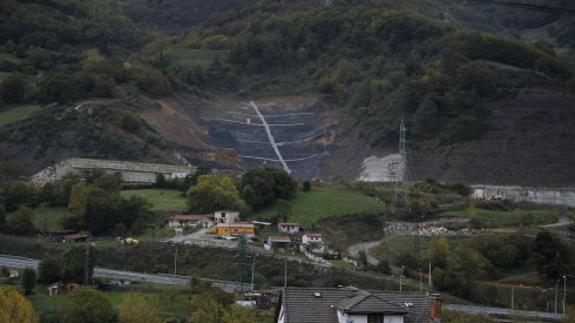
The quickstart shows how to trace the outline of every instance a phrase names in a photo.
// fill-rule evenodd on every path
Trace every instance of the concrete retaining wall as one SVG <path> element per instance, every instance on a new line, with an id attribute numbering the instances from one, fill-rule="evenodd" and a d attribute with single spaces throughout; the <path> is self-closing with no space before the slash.
<path id="1" fill-rule="evenodd" d="M 557 205 L 566 205 L 571 207 L 575 207 L 575 188 L 554 189 L 513 186 L 476 185 L 472 185 L 473 192 L 472 197 L 478 199 L 485 199 L 489 200 L 496 199 L 506 199 L 519 202 L 520 201 L 542 204 Z"/>
<path id="2" fill-rule="evenodd" d="M 128 184 L 151 184 L 155 183 L 157 174 L 163 174 L 166 179 L 182 178 L 189 174 L 194 172 L 196 168 L 192 166 L 183 166 L 177 165 L 159 164 L 132 162 L 92 159 L 72 158 L 60 162 L 55 165 L 55 180 L 60 181 L 65 175 L 72 174 L 78 174 L 84 171 L 88 171 L 99 170 L 109 174 L 120 174 L 123 183 Z"/>

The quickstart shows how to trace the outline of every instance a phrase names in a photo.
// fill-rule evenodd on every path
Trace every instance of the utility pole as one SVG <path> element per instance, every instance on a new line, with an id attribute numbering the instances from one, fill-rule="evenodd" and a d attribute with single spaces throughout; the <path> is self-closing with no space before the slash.
<path id="1" fill-rule="evenodd" d="M 558 286 L 560 279 L 557 279 L 555 283 L 555 290 L 554 307 L 554 314 L 557 314 L 557 310 L 558 294 Z"/>
<path id="2" fill-rule="evenodd" d="M 423 278 L 423 273 L 421 268 L 418 269 L 420 275 L 419 290 L 420 294 L 422 292 Z"/>
<path id="3" fill-rule="evenodd" d="M 399 278 L 399 291 L 402 292 L 402 283 L 403 273 L 405 266 L 401 266 Z"/>
<path id="4" fill-rule="evenodd" d="M 174 261 L 173 267 L 174 275 L 177 275 L 177 264 L 178 250 L 177 243 L 175 243 L 174 246 L 175 246 Z"/>
<path id="5" fill-rule="evenodd" d="M 255 269 L 256 257 L 259 255 L 257 254 L 255 255 L 254 256 L 252 262 L 252 270 L 251 279 L 252 289 L 255 285 Z"/>
<path id="6" fill-rule="evenodd" d="M 89 244 L 86 244 L 86 255 L 84 273 L 85 274 L 84 281 L 84 285 L 88 285 L 90 278 L 90 248 Z"/>
<path id="7" fill-rule="evenodd" d="M 287 289 L 287 259 L 284 258 L 284 290 Z"/>
<path id="8" fill-rule="evenodd" d="M 432 286 L 432 266 L 431 261 L 429 261 L 428 266 L 428 284 L 431 289 Z"/>
<path id="9" fill-rule="evenodd" d="M 248 256 L 247 243 L 247 238 L 245 235 L 241 235 L 239 239 L 238 247 L 239 269 L 239 279 L 241 286 L 242 292 L 245 292 L 246 285 L 249 283 L 249 265 L 247 261 Z"/>
<path id="10" fill-rule="evenodd" d="M 563 293 L 563 313 L 565 316 L 566 312 L 566 292 L 567 276 L 565 275 L 563 275 L 564 284 Z"/>
<path id="11" fill-rule="evenodd" d="M 514 308 L 514 294 L 515 286 L 512 286 L 511 295 L 511 309 L 513 312 Z"/>

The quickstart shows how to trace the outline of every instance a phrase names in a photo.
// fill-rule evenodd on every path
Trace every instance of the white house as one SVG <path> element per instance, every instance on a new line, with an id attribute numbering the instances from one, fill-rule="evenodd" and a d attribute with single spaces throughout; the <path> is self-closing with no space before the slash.
<path id="1" fill-rule="evenodd" d="M 352 287 L 344 288 L 288 288 L 283 291 L 279 306 L 278 316 L 275 322 L 280 323 L 311 322 L 318 323 L 424 323 L 441 322 L 441 300 L 439 294 L 431 294 L 415 292 L 392 292 L 360 290 Z"/>
<path id="2" fill-rule="evenodd" d="M 170 228 L 196 227 L 207 227 L 209 220 L 209 215 L 184 214 L 183 214 L 176 214 L 169 216 L 167 220 L 168 226 Z"/>
<path id="3" fill-rule="evenodd" d="M 300 225 L 297 223 L 278 223 L 278 230 L 281 232 L 289 234 L 296 234 L 300 232 Z"/>
<path id="4" fill-rule="evenodd" d="M 239 212 L 231 211 L 216 211 L 214 215 L 215 221 L 217 223 L 221 223 L 232 224 L 240 221 L 240 217 Z"/>
<path id="5" fill-rule="evenodd" d="M 322 235 L 319 233 L 307 233 L 302 236 L 302 247 L 312 252 L 317 254 L 320 253 L 324 253 L 325 249 L 325 246 L 323 242 Z"/>
<path id="6" fill-rule="evenodd" d="M 302 244 L 304 245 L 323 244 L 322 235 L 319 233 L 307 233 L 302 236 Z"/>

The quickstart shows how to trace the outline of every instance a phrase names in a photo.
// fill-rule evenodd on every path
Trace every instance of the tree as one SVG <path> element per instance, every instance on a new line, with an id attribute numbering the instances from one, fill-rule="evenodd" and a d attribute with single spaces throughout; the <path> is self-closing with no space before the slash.
<path id="1" fill-rule="evenodd" d="M 243 192 L 243 188 L 249 185 L 254 190 L 256 197 L 254 200 L 252 207 L 255 209 L 259 209 L 267 206 L 271 206 L 275 204 L 277 199 L 291 199 L 295 194 L 297 186 L 296 182 L 283 170 L 281 169 L 270 167 L 263 168 L 262 167 L 249 169 L 242 177 L 240 184 L 240 188 Z"/>
<path id="2" fill-rule="evenodd" d="M 292 206 L 290 202 L 286 200 L 280 199 L 276 201 L 276 211 L 275 218 L 279 221 L 286 221 L 291 217 L 292 213 Z"/>
<path id="3" fill-rule="evenodd" d="M 561 242 L 557 236 L 547 231 L 540 231 L 537 235 L 534 242 L 532 257 L 533 262 L 537 265 L 538 272 L 543 276 L 544 276 L 551 280 L 559 279 L 562 275 L 569 272 L 569 254 L 565 245 Z"/>
<path id="4" fill-rule="evenodd" d="M 16 211 L 10 214 L 6 218 L 6 226 L 9 232 L 14 234 L 21 235 L 25 235 L 34 232 L 33 218 L 34 212 L 31 208 L 24 206 Z"/>
<path id="5" fill-rule="evenodd" d="M 0 232 L 1 232 L 5 229 L 6 223 L 6 213 L 4 205 L 1 199 L 0 202 Z"/>
<path id="6" fill-rule="evenodd" d="M 0 289 L 0 322 L 5 323 L 38 323 L 39 319 L 38 315 L 34 310 L 31 303 L 18 291 L 12 288 L 7 289 Z"/>
<path id="7" fill-rule="evenodd" d="M 257 322 L 254 311 L 250 309 L 234 304 L 227 309 L 224 313 L 222 323 L 248 323 Z"/>
<path id="8" fill-rule="evenodd" d="M 303 190 L 304 192 L 308 192 L 311 191 L 311 182 L 309 180 L 305 180 L 303 183 Z"/>
<path id="9" fill-rule="evenodd" d="M 213 175 L 204 175 L 199 177 L 198 183 L 190 188 L 187 194 L 188 196 L 188 205 L 191 211 L 195 212 L 210 213 L 219 210 L 231 209 L 232 210 L 241 210 L 245 208 L 245 203 L 241 200 L 233 182 L 230 177 L 225 177 L 219 180 Z"/>
<path id="10" fill-rule="evenodd" d="M 38 270 L 38 276 L 39 274 L 38 280 L 43 283 L 50 284 L 61 280 L 61 274 L 62 270 L 61 265 L 61 260 L 56 257 L 50 257 L 42 260 L 39 265 Z"/>
<path id="11" fill-rule="evenodd" d="M 118 319 L 119 323 L 161 323 L 162 321 L 158 315 L 158 305 L 154 302 L 143 296 L 134 294 L 127 295 L 119 306 L 119 312 Z"/>
<path id="12" fill-rule="evenodd" d="M 161 173 L 160 173 L 156 175 L 156 180 L 155 185 L 160 188 L 164 188 L 166 185 L 166 180 L 165 176 Z"/>
<path id="13" fill-rule="evenodd" d="M 7 103 L 18 103 L 23 101 L 25 96 L 26 87 L 25 80 L 24 76 L 20 74 L 11 74 L 5 78 L 0 84 L 0 94 L 2 99 Z"/>
<path id="14" fill-rule="evenodd" d="M 242 190 L 241 198 L 243 199 L 245 203 L 252 207 L 257 203 L 257 197 L 254 190 L 253 189 L 250 185 L 246 185 Z"/>
<path id="15" fill-rule="evenodd" d="M 90 194 L 90 189 L 84 182 L 80 182 L 74 185 L 73 184 L 70 194 L 69 204 L 68 207 L 71 212 L 74 216 L 80 217 L 84 217 L 86 213 L 87 207 L 88 202 Z"/>
<path id="16" fill-rule="evenodd" d="M 25 295 L 30 295 L 32 292 L 34 288 L 36 280 L 36 274 L 34 270 L 29 268 L 28 268 L 23 271 L 22 279 L 21 280 L 22 288 L 24 292 Z"/>
<path id="17" fill-rule="evenodd" d="M 74 292 L 67 298 L 62 310 L 61 317 L 62 323 L 90 323 L 115 322 L 115 313 L 113 307 L 103 293 L 92 289 L 82 288 L 79 290 Z"/>
<path id="18" fill-rule="evenodd" d="M 446 268 L 447 264 L 448 258 L 451 254 L 448 241 L 445 237 L 441 237 L 436 239 L 432 242 L 432 245 L 430 253 L 430 257 L 434 267 Z"/>
<path id="19" fill-rule="evenodd" d="M 33 207 L 37 204 L 37 190 L 32 184 L 21 181 L 11 181 L 7 186 L 4 191 L 3 195 L 4 199 L 4 204 L 8 212 L 13 211 L 24 205 L 26 206 Z"/>
<path id="20" fill-rule="evenodd" d="M 87 246 L 73 246 L 63 253 L 61 279 L 66 282 L 83 283 L 86 279 L 91 280 L 93 275 L 94 265 L 97 259 L 97 254 L 94 248 Z M 86 270 L 88 276 L 86 277 Z"/>
<path id="21" fill-rule="evenodd" d="M 191 306 L 191 310 L 190 323 L 220 323 L 223 315 L 223 307 L 217 302 L 211 298 L 207 297 L 196 297 L 192 297 Z"/>

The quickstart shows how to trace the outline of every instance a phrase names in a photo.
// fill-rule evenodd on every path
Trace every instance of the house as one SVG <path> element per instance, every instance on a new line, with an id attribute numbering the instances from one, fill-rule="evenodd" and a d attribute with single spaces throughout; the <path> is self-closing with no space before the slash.
<path id="1" fill-rule="evenodd" d="M 302 236 L 302 245 L 301 247 L 310 251 L 313 253 L 324 253 L 326 249 L 322 239 L 322 235 L 319 233 L 307 233 Z"/>
<path id="2" fill-rule="evenodd" d="M 323 244 L 322 235 L 319 233 L 307 233 L 302 236 L 302 244 L 305 245 Z"/>
<path id="3" fill-rule="evenodd" d="M 214 227 L 210 228 L 209 233 L 214 234 L 221 236 L 230 236 L 245 235 L 249 237 L 255 236 L 255 227 L 252 223 L 242 222 L 236 222 L 231 224 L 223 223 L 217 223 Z"/>
<path id="4" fill-rule="evenodd" d="M 238 222 L 240 222 L 240 219 L 239 212 L 231 211 L 216 211 L 214 215 L 215 222 L 217 223 L 221 223 L 232 224 Z"/>
<path id="5" fill-rule="evenodd" d="M 300 232 L 300 225 L 297 223 L 278 223 L 278 230 L 281 232 L 289 234 L 296 234 Z"/>
<path id="6" fill-rule="evenodd" d="M 47 286 L 47 289 L 49 296 L 59 295 L 68 292 L 72 292 L 80 288 L 82 286 L 76 283 L 70 283 L 66 284 L 62 282 L 57 282 Z"/>
<path id="7" fill-rule="evenodd" d="M 209 218 L 209 215 L 184 214 L 183 214 L 175 214 L 168 217 L 167 222 L 169 228 L 177 228 L 190 227 L 194 228 L 197 227 L 208 228 L 205 226 L 209 222 L 205 221 Z"/>
<path id="8" fill-rule="evenodd" d="M 275 323 L 299 323 L 303 322 L 310 323 L 424 323 L 441 322 L 441 300 L 439 294 L 433 294 L 414 292 L 402 292 L 368 291 L 351 287 L 341 288 L 289 288 L 283 290 L 276 314 Z"/>
<path id="9" fill-rule="evenodd" d="M 282 249 L 288 249 L 292 247 L 292 242 L 290 237 L 288 236 L 269 236 L 266 243 L 263 247 L 267 250 Z"/>

